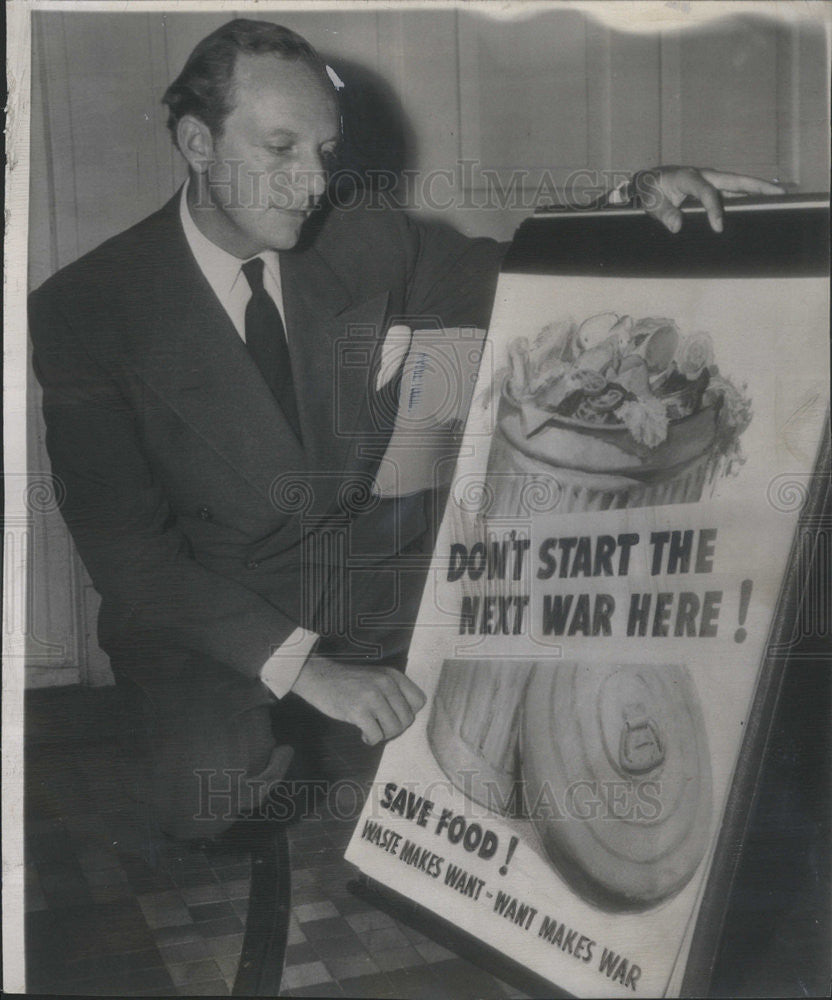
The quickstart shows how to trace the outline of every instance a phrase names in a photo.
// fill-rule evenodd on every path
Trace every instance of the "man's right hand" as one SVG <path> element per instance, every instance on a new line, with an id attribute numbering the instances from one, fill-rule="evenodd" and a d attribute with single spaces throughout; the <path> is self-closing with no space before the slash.
<path id="1" fill-rule="evenodd" d="M 408 677 L 393 668 L 360 666 L 337 663 L 325 657 L 312 655 L 306 661 L 292 687 L 295 693 L 327 716 L 356 725 L 361 731 L 364 742 L 370 745 L 395 737 L 408 728 L 426 701 L 425 695 Z"/>

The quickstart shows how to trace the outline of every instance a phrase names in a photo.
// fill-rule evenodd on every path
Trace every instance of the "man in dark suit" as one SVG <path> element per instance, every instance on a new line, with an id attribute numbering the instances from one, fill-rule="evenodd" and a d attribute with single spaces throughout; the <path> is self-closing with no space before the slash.
<path id="1" fill-rule="evenodd" d="M 328 166 L 336 155 L 340 133 L 338 99 L 327 68 L 303 38 L 270 23 L 234 20 L 201 42 L 165 96 L 175 142 L 190 167 L 188 184 L 163 209 L 53 276 L 29 299 L 35 370 L 43 386 L 48 451 L 66 495 L 62 511 L 102 600 L 99 640 L 144 711 L 151 772 L 147 793 L 163 829 L 177 837 L 216 836 L 240 814 L 258 807 L 261 789 L 285 774 L 290 727 L 306 707 L 359 727 L 367 744 L 394 737 L 411 723 L 425 697 L 400 670 L 423 580 L 417 555 L 430 547 L 428 497 L 378 502 L 367 489 L 391 429 L 395 380 L 385 383 L 380 364 L 384 335 L 392 323 L 486 327 L 503 248 L 491 240 L 472 240 L 363 203 L 344 211 L 325 204 Z M 724 176 L 677 170 L 655 172 L 653 215 L 678 229 L 678 205 L 688 193 L 701 198 L 716 225 Z M 205 808 L 206 772 L 223 809 Z"/>

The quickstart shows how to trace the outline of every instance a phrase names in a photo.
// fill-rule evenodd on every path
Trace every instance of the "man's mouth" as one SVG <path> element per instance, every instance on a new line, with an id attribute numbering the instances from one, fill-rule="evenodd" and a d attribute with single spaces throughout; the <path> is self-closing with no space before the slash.
<path id="1" fill-rule="evenodd" d="M 310 216 L 316 208 L 313 206 L 302 208 L 289 208 L 272 205 L 272 209 L 281 213 L 300 220 L 304 220 Z"/>

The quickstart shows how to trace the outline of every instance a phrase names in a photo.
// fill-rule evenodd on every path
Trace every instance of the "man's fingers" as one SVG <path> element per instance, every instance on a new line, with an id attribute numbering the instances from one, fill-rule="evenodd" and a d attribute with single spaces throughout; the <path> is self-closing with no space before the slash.
<path id="1" fill-rule="evenodd" d="M 391 669 L 364 667 L 349 667 L 319 656 L 310 656 L 292 686 L 295 693 L 328 716 L 356 725 L 361 731 L 364 742 L 371 745 L 398 735 L 412 723 L 416 714 L 425 704 L 425 696 L 415 684 L 398 671 Z"/>
<path id="2" fill-rule="evenodd" d="M 652 213 L 658 221 L 662 223 L 671 233 L 676 233 L 680 230 L 683 220 L 681 211 L 669 202 L 667 202 Z"/>
<path id="3" fill-rule="evenodd" d="M 362 737 L 365 743 L 372 745 L 382 740 L 389 740 L 397 736 L 407 728 L 413 720 L 413 716 L 403 698 L 399 697 L 400 704 L 396 706 L 392 705 L 384 695 L 377 691 L 376 696 L 360 715 L 357 722 L 362 731 Z"/>
<path id="4" fill-rule="evenodd" d="M 411 725 L 417 712 L 422 708 L 426 700 L 424 695 L 416 685 L 402 674 L 393 669 L 374 676 L 374 688 L 365 708 L 365 713 L 359 723 L 362 729 L 364 741 L 372 745 L 381 739 L 388 740 L 396 737 Z M 374 726 L 369 725 L 367 716 L 371 717 Z"/>
<path id="5" fill-rule="evenodd" d="M 700 170 L 689 167 L 664 167 L 649 171 L 641 171 L 636 177 L 642 204 L 646 211 L 673 233 L 680 231 L 683 221 L 679 207 L 687 197 L 693 198 L 705 208 L 711 228 L 716 232 L 723 232 L 723 210 L 721 192 L 728 194 L 761 195 L 776 195 L 784 193 L 784 189 L 777 183 L 745 175 L 705 168 Z"/>
<path id="6" fill-rule="evenodd" d="M 773 195 L 785 193 L 785 189 L 779 184 L 754 177 L 704 168 L 700 172 L 704 179 L 720 191 L 731 193 Z"/>
<path id="7" fill-rule="evenodd" d="M 383 724 L 388 738 L 397 735 L 412 724 L 416 714 L 425 702 L 425 697 L 419 688 L 403 674 L 393 669 L 385 671 L 379 678 L 379 688 L 389 707 L 395 715 L 396 723 L 396 732 L 388 731 L 387 726 Z"/>
<path id="8" fill-rule="evenodd" d="M 715 232 L 723 232 L 723 208 L 720 192 L 736 194 L 756 194 L 773 195 L 785 193 L 779 185 L 757 178 L 728 172 L 706 169 L 683 174 L 678 181 L 679 189 L 694 197 L 705 207 L 711 227 Z"/>
<path id="9" fill-rule="evenodd" d="M 384 734 L 384 739 L 391 739 L 398 735 L 412 723 L 414 715 L 409 705 L 403 696 L 394 678 L 388 675 L 380 674 L 375 680 L 375 685 L 371 696 L 368 700 L 368 707 L 375 717 Z"/>
<path id="10" fill-rule="evenodd" d="M 706 178 L 703 172 L 691 169 L 680 170 L 675 180 L 677 191 L 686 196 L 691 196 L 700 202 L 706 210 L 711 228 L 716 232 L 721 232 L 723 227 L 722 214 L 722 205 L 719 193 L 715 185 Z M 670 231 L 677 232 L 681 225 L 681 215 L 679 216 L 679 227 Z"/>
<path id="11" fill-rule="evenodd" d="M 391 739 L 400 733 L 404 727 L 398 715 L 390 703 L 387 696 L 380 688 L 376 687 L 366 700 L 365 711 L 373 716 L 385 739 Z"/>
<path id="12" fill-rule="evenodd" d="M 407 701 L 414 714 L 418 712 L 426 703 L 426 697 L 420 688 L 404 674 L 396 672 L 395 677 L 401 692 Z"/>
<path id="13" fill-rule="evenodd" d="M 389 703 L 399 722 L 399 732 L 403 731 L 411 725 L 415 717 L 414 711 L 398 687 L 393 691 L 387 694 L 387 698 Z"/>
<path id="14" fill-rule="evenodd" d="M 363 742 L 370 746 L 374 746 L 385 738 L 383 731 L 375 717 L 369 713 L 362 716 L 360 720 L 356 723 L 361 730 Z"/>
<path id="15" fill-rule="evenodd" d="M 723 228 L 722 205 L 721 199 L 718 190 L 708 182 L 704 182 L 697 197 L 705 208 L 712 230 L 716 232 L 722 232 Z"/>

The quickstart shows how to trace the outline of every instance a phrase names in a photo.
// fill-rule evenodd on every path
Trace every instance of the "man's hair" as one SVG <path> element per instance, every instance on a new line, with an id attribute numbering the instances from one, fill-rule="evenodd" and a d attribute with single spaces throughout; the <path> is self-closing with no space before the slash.
<path id="1" fill-rule="evenodd" d="M 288 28 L 269 22 L 235 18 L 207 36 L 195 47 L 178 77 L 167 89 L 162 99 L 169 111 L 167 125 L 176 143 L 178 121 L 185 115 L 197 116 L 209 129 L 214 137 L 221 136 L 226 118 L 234 108 L 233 79 L 238 54 L 276 54 L 285 59 L 302 61 L 317 73 L 326 87 L 331 89 L 335 98 L 336 92 L 327 72 L 325 64 L 313 47 L 303 38 Z"/>

